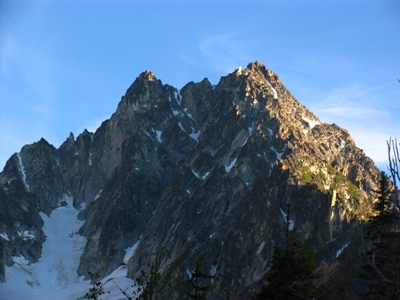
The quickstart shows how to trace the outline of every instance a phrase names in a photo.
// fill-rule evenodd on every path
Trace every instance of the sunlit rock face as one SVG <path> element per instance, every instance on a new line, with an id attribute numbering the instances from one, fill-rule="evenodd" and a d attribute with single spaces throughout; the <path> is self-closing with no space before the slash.
<path id="1" fill-rule="evenodd" d="M 275 246 L 283 243 L 288 205 L 291 230 L 315 249 L 318 267 L 324 272 L 324 280 L 334 279 L 341 267 L 339 259 L 350 259 L 353 254 L 343 248 L 355 235 L 357 221 L 367 217 L 371 203 L 371 190 L 376 188 L 379 172 L 371 160 L 357 147 L 347 131 L 335 125 L 323 123 L 295 99 L 284 86 L 278 76 L 258 61 L 223 77 L 215 87 L 206 79 L 198 83 L 190 82 L 180 90 L 162 83 L 150 70 L 140 74 L 122 98 L 115 113 L 93 133 L 85 131 L 76 138 L 72 135 L 57 149 L 43 139 L 34 144 L 23 147 L 21 151 L 10 158 L 0 176 L 0 279 L 5 280 L 4 267 L 14 264 L 12 257 L 23 256 L 31 262 L 38 261 L 45 237 L 42 230 L 43 221 L 38 212 L 49 215 L 56 208 L 64 205 L 65 195 L 72 198 L 74 207 L 80 210 L 79 217 L 85 224 L 78 230 L 87 240 L 78 269 L 79 275 L 87 275 L 89 271 L 104 277 L 122 265 L 126 249 L 140 242 L 128 263 L 128 276 L 134 278 L 140 270 L 158 260 L 162 271 L 169 264 L 172 272 L 172 289 L 163 286 L 158 292 L 161 299 L 181 299 L 186 293 L 188 275 L 201 255 L 205 254 L 204 268 L 215 275 L 206 299 L 246 299 L 258 286 L 258 282 L 266 272 Z"/>

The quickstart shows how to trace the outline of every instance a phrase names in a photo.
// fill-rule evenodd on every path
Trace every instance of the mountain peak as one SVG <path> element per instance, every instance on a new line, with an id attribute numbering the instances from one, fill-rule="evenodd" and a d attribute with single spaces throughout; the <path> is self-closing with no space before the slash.
<path id="1" fill-rule="evenodd" d="M 259 61 L 257 59 L 255 62 L 251 62 L 247 65 L 247 69 L 261 68 L 265 68 L 265 65 Z"/>
<path id="2" fill-rule="evenodd" d="M 154 73 L 150 70 L 146 70 L 146 71 L 140 74 L 138 78 L 139 79 L 149 81 L 156 81 L 157 79 Z"/>

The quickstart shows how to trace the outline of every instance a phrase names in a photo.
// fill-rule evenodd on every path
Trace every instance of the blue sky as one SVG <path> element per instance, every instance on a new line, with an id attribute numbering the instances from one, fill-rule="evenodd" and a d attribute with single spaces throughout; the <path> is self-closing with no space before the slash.
<path id="1" fill-rule="evenodd" d="M 205 76 L 215 85 L 220 77 L 229 73 L 239 66 L 246 67 L 248 63 L 258 60 L 277 73 L 285 85 L 297 99 L 324 122 L 335 123 L 349 131 L 358 146 L 382 168 L 387 164 L 386 140 L 392 137 L 400 138 L 400 60 L 400 0 L 310 1 L 301 0 L 285 1 L 200 1 L 196 0 L 174 1 L 62 1 L 50 0 L 22 1 L 0 0 L 0 171 L 10 156 L 24 145 L 37 141 L 42 137 L 58 148 L 72 131 L 76 136 L 86 128 L 92 132 L 115 111 L 122 95 L 139 74 L 150 68 L 162 82 L 180 88 L 189 81 L 201 81 Z"/>

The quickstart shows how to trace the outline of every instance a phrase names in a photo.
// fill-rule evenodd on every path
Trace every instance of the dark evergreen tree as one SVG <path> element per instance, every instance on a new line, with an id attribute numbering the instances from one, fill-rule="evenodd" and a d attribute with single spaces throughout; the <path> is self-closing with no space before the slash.
<path id="1" fill-rule="evenodd" d="M 367 280 L 369 291 L 361 296 L 365 299 L 400 299 L 400 233 L 398 229 L 398 218 L 390 201 L 390 196 L 393 190 L 390 187 L 390 182 L 388 177 L 382 171 L 379 189 L 377 192 L 377 200 L 374 205 L 374 213 L 369 219 L 368 229 L 366 235 L 365 251 L 362 255 L 366 262 L 361 276 Z"/>
<path id="2" fill-rule="evenodd" d="M 314 283 L 315 279 L 320 278 L 319 274 L 314 272 L 314 255 L 313 251 L 307 248 L 304 243 L 294 236 L 290 231 L 290 207 L 288 204 L 288 210 L 286 224 L 286 239 L 284 248 L 275 247 L 272 261 L 271 268 L 264 278 L 263 283 L 261 286 L 261 291 L 253 298 L 257 300 L 272 299 L 281 300 L 296 299 L 313 299 L 318 292 Z"/>
<path id="3" fill-rule="evenodd" d="M 192 299 L 198 300 L 201 299 L 206 299 L 206 293 L 210 286 L 211 279 L 215 276 L 206 273 L 203 269 L 203 264 L 205 259 L 205 255 L 201 255 L 197 260 L 194 270 L 191 273 L 191 277 L 188 281 L 188 285 L 189 291 L 187 295 Z"/>
<path id="4" fill-rule="evenodd" d="M 168 249 L 165 253 L 167 260 L 167 264 L 164 272 L 166 275 L 162 279 L 162 274 L 160 270 L 160 254 L 157 255 L 156 259 L 154 264 L 148 265 L 148 271 L 142 270 L 140 271 L 140 275 L 135 278 L 135 282 L 136 290 L 131 297 L 126 291 L 121 290 L 126 298 L 129 300 L 137 299 L 148 300 L 157 300 L 156 293 L 161 286 L 170 286 L 172 275 L 170 268 L 171 253 Z"/>
<path id="5" fill-rule="evenodd" d="M 96 273 L 88 272 L 88 273 L 90 277 L 93 282 L 93 286 L 90 288 L 88 294 L 87 292 L 84 298 L 87 299 L 89 299 L 98 300 L 100 296 L 104 294 L 105 292 L 103 288 L 102 282 L 97 279 L 99 279 L 99 275 Z"/>

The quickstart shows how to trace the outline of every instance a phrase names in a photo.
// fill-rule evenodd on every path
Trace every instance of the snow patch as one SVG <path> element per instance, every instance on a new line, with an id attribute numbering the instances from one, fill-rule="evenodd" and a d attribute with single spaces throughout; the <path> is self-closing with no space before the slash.
<path id="1" fill-rule="evenodd" d="M 59 201 L 58 206 L 65 206 L 64 204 L 66 204 L 66 206 L 70 207 L 74 206 L 73 205 L 73 197 L 69 195 L 64 193 L 62 198 Z M 69 193 L 71 192 L 69 191 L 68 191 Z"/>
<path id="2" fill-rule="evenodd" d="M 192 119 L 194 121 L 195 121 L 194 117 L 189 113 L 188 114 L 187 109 L 185 109 L 185 111 L 188 117 Z"/>
<path id="3" fill-rule="evenodd" d="M 211 284 L 213 284 L 214 280 L 214 278 L 212 278 L 215 276 L 217 269 L 217 265 L 212 265 L 210 271 L 210 273 L 208 273 L 212 276 L 211 279 Z"/>
<path id="4" fill-rule="evenodd" d="M 248 129 L 250 136 L 253 134 L 254 128 L 254 122 L 253 122 L 251 127 L 248 127 Z"/>
<path id="5" fill-rule="evenodd" d="M 285 144 L 283 149 L 282 152 L 278 152 L 275 148 L 271 146 L 271 147 L 270 149 L 274 151 L 276 153 L 277 157 L 277 159 L 280 159 L 282 156 L 285 150 L 286 150 L 287 144 Z"/>
<path id="6" fill-rule="evenodd" d="M 200 131 L 195 129 L 192 127 L 192 132 L 189 136 L 197 142 L 198 142 L 198 138 L 201 132 Z M 197 133 L 194 132 L 197 131 Z"/>
<path id="7" fill-rule="evenodd" d="M 17 232 L 19 237 L 24 241 L 25 241 L 37 238 L 32 234 L 28 232 L 30 231 L 24 230 L 26 231 L 21 231 Z"/>
<path id="8" fill-rule="evenodd" d="M 178 125 L 184 133 L 185 132 L 186 132 L 182 125 L 180 121 L 179 120 Z"/>
<path id="9" fill-rule="evenodd" d="M 289 220 L 289 229 L 291 232 L 294 228 L 294 222 L 293 220 Z M 280 211 L 284 219 L 285 223 L 287 222 L 287 215 L 280 207 Z"/>
<path id="10" fill-rule="evenodd" d="M 157 131 L 156 129 L 155 133 L 156 132 L 158 142 L 161 143 L 162 142 L 161 137 L 162 131 Z"/>
<path id="11" fill-rule="evenodd" d="M 202 179 L 200 175 L 198 174 L 200 173 L 195 172 L 197 171 L 191 170 L 192 172 L 197 178 Z"/>
<path id="12" fill-rule="evenodd" d="M 225 166 L 225 171 L 228 173 L 232 168 L 235 164 L 237 160 L 237 158 L 235 158 L 229 165 Z"/>
<path id="13" fill-rule="evenodd" d="M 140 240 L 140 239 L 131 247 L 127 247 L 129 248 L 125 249 L 125 255 L 123 259 L 123 263 L 126 264 L 127 264 L 129 260 L 134 254 L 139 244 Z"/>
<path id="14" fill-rule="evenodd" d="M 210 172 L 205 173 L 202 177 L 198 172 L 197 172 L 193 170 L 191 170 L 194 175 L 198 178 L 202 180 L 206 178 L 210 173 Z"/>
<path id="15" fill-rule="evenodd" d="M 189 279 L 192 279 L 192 273 L 189 269 L 188 267 L 186 270 L 186 272 L 188 275 Z"/>
<path id="16" fill-rule="evenodd" d="M 29 265 L 29 261 L 23 256 L 22 255 L 17 257 L 12 257 L 13 260 L 15 264 L 22 265 Z"/>
<path id="17" fill-rule="evenodd" d="M 5 240 L 7 241 L 11 241 L 9 239 L 9 237 L 7 233 L 0 233 L 0 237 Z"/>
<path id="18" fill-rule="evenodd" d="M 101 295 L 99 299 L 115 300 L 128 299 L 122 294 L 121 290 L 134 299 L 134 297 L 137 292 L 137 287 L 135 286 L 135 282 L 132 278 L 127 278 L 127 274 L 128 270 L 127 265 L 122 265 L 102 280 L 103 288 L 106 293 L 101 298 Z"/>
<path id="19" fill-rule="evenodd" d="M 177 110 L 173 109 L 172 112 L 173 110 L 173 115 L 176 116 L 177 116 L 181 113 Z"/>
<path id="20" fill-rule="evenodd" d="M 321 123 L 317 121 L 313 121 L 310 119 L 304 117 L 303 120 L 307 122 L 308 123 L 310 128 L 313 129 L 316 125 L 320 125 Z"/>
<path id="21" fill-rule="evenodd" d="M 342 254 L 344 250 L 350 243 L 350 241 L 348 242 L 336 252 L 336 258 L 337 258 Z"/>
<path id="22" fill-rule="evenodd" d="M 344 149 L 346 146 L 346 141 L 341 141 L 341 143 L 340 150 Z"/>
<path id="23" fill-rule="evenodd" d="M 16 154 L 18 155 L 19 163 L 19 168 L 22 175 L 22 179 L 26 190 L 29 191 L 30 191 L 30 186 L 27 184 L 26 179 L 26 175 L 24 167 L 22 161 L 22 157 L 21 159 L 20 153 Z"/>

